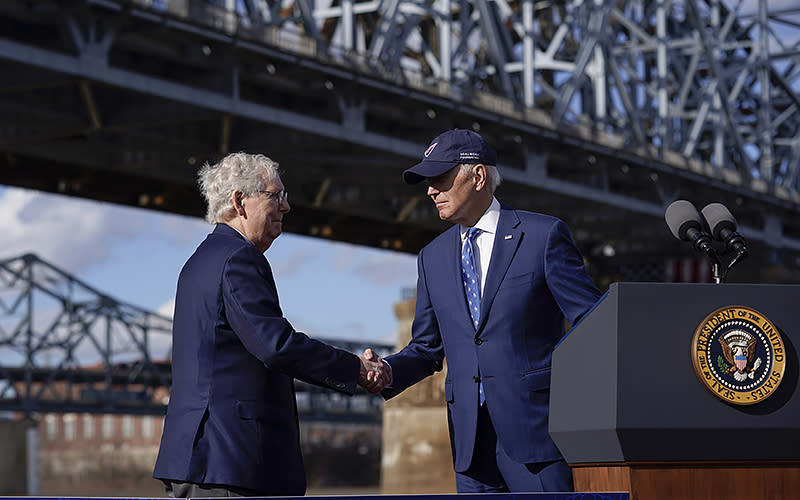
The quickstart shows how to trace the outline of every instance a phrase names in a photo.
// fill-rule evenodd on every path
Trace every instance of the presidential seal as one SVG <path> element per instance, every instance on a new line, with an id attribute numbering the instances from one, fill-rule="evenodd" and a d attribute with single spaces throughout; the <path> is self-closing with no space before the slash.
<path id="1" fill-rule="evenodd" d="M 722 400 L 736 405 L 751 405 L 762 401 L 774 393 L 784 377 L 786 353 L 778 329 L 762 314 L 746 306 L 728 306 L 716 310 L 707 316 L 695 331 L 692 343 L 692 358 L 696 375 L 707 389 Z"/>

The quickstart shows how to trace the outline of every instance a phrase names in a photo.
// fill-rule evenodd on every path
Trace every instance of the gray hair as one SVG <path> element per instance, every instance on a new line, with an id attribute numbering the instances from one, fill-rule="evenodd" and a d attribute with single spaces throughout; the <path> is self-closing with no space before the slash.
<path id="1" fill-rule="evenodd" d="M 200 170 L 198 174 L 200 190 L 207 203 L 206 221 L 212 224 L 226 221 L 235 213 L 231 198 L 232 191 L 239 190 L 246 196 L 253 196 L 260 190 L 264 190 L 267 184 L 279 177 L 278 163 L 261 154 L 251 154 L 239 152 L 230 154 L 214 165 L 206 163 Z M 266 171 L 266 180 L 264 175 Z"/>
<path id="2" fill-rule="evenodd" d="M 493 195 L 498 186 L 502 183 L 502 178 L 500 173 L 496 166 L 492 165 L 488 165 L 484 164 L 487 174 L 487 184 L 490 191 Z M 460 166 L 464 173 L 470 172 L 475 165 L 478 165 L 473 163 L 474 164 L 461 164 Z"/>

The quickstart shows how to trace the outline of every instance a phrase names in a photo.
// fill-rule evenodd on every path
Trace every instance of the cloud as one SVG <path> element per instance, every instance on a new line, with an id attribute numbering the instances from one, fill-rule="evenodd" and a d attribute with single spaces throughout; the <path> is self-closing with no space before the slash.
<path id="1" fill-rule="evenodd" d="M 313 249 L 309 248 L 300 248 L 302 249 L 293 251 L 287 256 L 283 258 L 273 259 L 270 253 L 268 254 L 270 263 L 273 267 L 273 275 L 287 278 L 298 274 L 310 263 L 319 259 L 319 253 Z"/>
<path id="2" fill-rule="evenodd" d="M 416 282 L 416 263 L 415 256 L 387 251 L 381 251 L 383 252 L 371 254 L 368 258 L 359 260 L 354 267 L 354 271 L 369 281 L 379 285 L 394 284 L 398 284 L 406 286 L 413 286 Z"/>
<path id="3" fill-rule="evenodd" d="M 198 243 L 197 238 L 198 229 L 205 228 L 209 232 L 213 231 L 213 226 L 200 217 L 193 217 L 181 216 L 159 212 L 159 228 L 161 233 L 165 236 L 166 240 L 170 242 L 175 246 L 183 247 L 189 245 L 195 245 Z"/>
<path id="4" fill-rule="evenodd" d="M 73 272 L 77 272 L 107 260 L 110 254 L 112 240 L 124 231 L 135 230 L 139 223 L 134 219 L 129 218 L 114 206 L 16 188 L 5 188 L 0 193 L 0 211 L 5 215 L 0 221 L 0 232 L 4 233 L 3 257 L 15 257 L 24 253 L 35 253 L 44 259 Z"/>
<path id="5" fill-rule="evenodd" d="M 144 234 L 148 234 L 179 246 L 197 237 L 198 227 L 203 224 L 200 220 L 195 224 L 185 217 L 170 216 L 145 210 L 89 200 L 16 188 L 0 188 L 0 211 L 4 216 L 0 221 L 0 231 L 4 236 L 1 258 L 12 258 L 27 253 L 35 253 L 43 259 L 74 274 L 79 274 L 107 263 L 112 256 L 115 249 Z"/>
<path id="6" fill-rule="evenodd" d="M 416 282 L 416 255 L 361 246 L 343 242 L 325 240 L 292 234 L 290 239 L 284 234 L 285 240 L 278 242 L 275 249 L 267 252 L 267 256 L 273 268 L 274 273 L 282 282 L 289 277 L 298 275 L 308 269 L 322 269 L 334 275 L 345 275 L 367 283 L 378 285 L 413 286 Z M 285 246 L 291 238 L 291 252 L 285 252 Z"/>
<path id="7" fill-rule="evenodd" d="M 169 300 L 163 304 L 157 309 L 156 313 L 162 316 L 172 319 L 174 317 L 175 301 L 174 297 Z"/>
<path id="8" fill-rule="evenodd" d="M 347 243 L 335 242 L 332 249 L 329 253 L 330 267 L 336 271 L 356 275 L 368 282 L 379 285 L 388 285 L 395 284 L 412 286 L 416 283 L 416 256 L 408 254 L 387 250 L 361 247 Z"/>

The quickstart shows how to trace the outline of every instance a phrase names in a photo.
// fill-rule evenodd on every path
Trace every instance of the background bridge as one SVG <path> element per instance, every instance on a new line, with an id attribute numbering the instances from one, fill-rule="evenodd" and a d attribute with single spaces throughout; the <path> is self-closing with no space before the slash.
<path id="1" fill-rule="evenodd" d="M 171 383 L 170 365 L 171 351 L 171 319 L 116 300 L 32 254 L 0 262 L 0 411 L 20 411 L 29 416 L 33 413 L 104 413 L 160 415 L 165 414 Z M 298 381 L 296 385 L 298 410 L 302 419 L 310 420 L 358 422 L 380 422 L 383 399 L 361 390 L 352 398 Z M 351 340 L 332 339 L 323 341 L 357 354 L 370 346 L 382 356 L 393 352 L 395 346 L 371 345 Z"/>
<path id="2" fill-rule="evenodd" d="M 726 203 L 736 215 L 754 251 L 744 280 L 797 281 L 800 252 L 799 182 L 800 154 L 800 7 L 793 1 L 652 0 L 587 1 L 481 0 L 221 0 L 217 1 L 161 0 L 7 0 L 0 7 L 0 183 L 200 216 L 204 206 L 194 186 L 197 167 L 232 150 L 261 151 L 281 162 L 294 209 L 285 226 L 286 231 L 414 253 L 444 227 L 420 189 L 403 186 L 398 178 L 438 132 L 456 126 L 478 130 L 497 147 L 505 180 L 497 195 L 516 207 L 552 213 L 568 221 L 598 283 L 642 278 L 635 266 L 662 264 L 666 256 L 689 253 L 669 236 L 661 216 L 673 199 Z"/>

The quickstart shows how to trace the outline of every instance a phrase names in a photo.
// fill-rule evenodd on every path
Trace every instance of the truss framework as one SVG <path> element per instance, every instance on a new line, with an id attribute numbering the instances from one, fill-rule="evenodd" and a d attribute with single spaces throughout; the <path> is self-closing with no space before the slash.
<path id="1" fill-rule="evenodd" d="M 554 129 L 575 128 L 601 142 L 636 151 L 643 159 L 688 167 L 704 175 L 799 203 L 800 130 L 800 7 L 787 2 L 748 1 L 592 0 L 546 1 L 522 0 L 317 0 L 259 0 L 203 2 L 136 0 L 138 4 L 184 16 L 211 19 L 218 29 L 242 36 L 262 31 L 282 46 L 311 50 L 329 59 L 357 61 L 379 72 L 422 87 L 443 87 L 456 100 L 482 99 L 496 104 L 494 112 L 509 110 L 543 112 L 542 120 Z"/>
<path id="2" fill-rule="evenodd" d="M 401 186 L 398 174 L 418 159 L 427 139 L 454 125 L 478 130 L 498 148 L 504 180 L 498 196 L 516 208 L 550 213 L 567 221 L 582 252 L 606 281 L 618 278 L 617 265 L 638 262 L 658 263 L 691 250 L 669 236 L 663 221 L 664 208 L 676 198 L 728 204 L 751 245 L 752 280 L 787 280 L 800 271 L 800 207 L 798 192 L 798 6 L 752 0 L 691 2 L 508 1 L 296 0 L 11 0 L 0 3 L 0 183 L 201 217 L 204 205 L 194 186 L 198 166 L 236 150 L 262 151 L 280 161 L 292 193 L 292 213 L 283 229 L 289 232 L 415 253 L 445 227 L 423 193 Z M 764 266 L 776 272 L 764 279 Z"/>
<path id="3" fill-rule="evenodd" d="M 158 404 L 155 389 L 169 387 L 169 369 L 171 320 L 131 305 L 119 302 L 31 254 L 0 262 L 0 400 L 16 401 L 22 410 L 30 412 L 41 402 L 75 403 L 89 408 L 95 406 L 109 410 L 119 407 L 149 407 Z"/>

